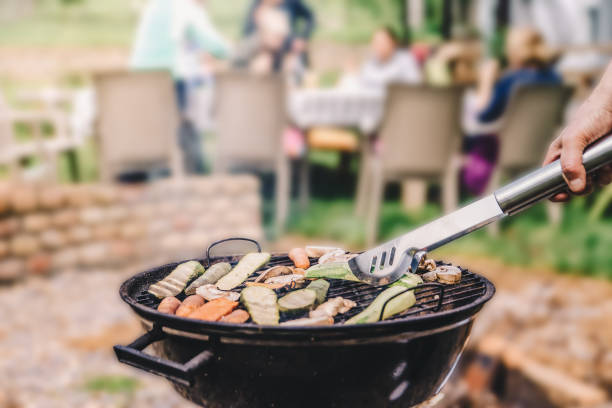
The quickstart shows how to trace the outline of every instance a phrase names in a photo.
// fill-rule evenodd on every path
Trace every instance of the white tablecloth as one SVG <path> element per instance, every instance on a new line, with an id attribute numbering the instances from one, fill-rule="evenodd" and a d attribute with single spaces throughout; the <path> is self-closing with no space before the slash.
<path id="1" fill-rule="evenodd" d="M 346 89 L 306 89 L 292 91 L 288 96 L 288 108 L 290 117 L 295 124 L 302 128 L 317 126 L 332 126 L 355 127 L 365 134 L 373 132 L 379 124 L 382 118 L 385 98 L 383 93 L 369 90 Z"/>

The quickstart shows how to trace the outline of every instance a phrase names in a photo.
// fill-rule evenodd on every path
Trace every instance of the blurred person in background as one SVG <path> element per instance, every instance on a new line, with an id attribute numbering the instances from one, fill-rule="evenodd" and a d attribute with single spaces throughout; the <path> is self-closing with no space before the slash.
<path id="1" fill-rule="evenodd" d="M 477 63 L 480 58 L 480 47 L 473 42 L 465 40 L 458 40 L 445 43 L 439 46 L 426 61 L 424 70 L 428 84 L 435 86 L 470 85 L 476 83 L 478 76 L 477 67 Z"/>
<path id="2" fill-rule="evenodd" d="M 552 66 L 559 56 L 546 45 L 541 35 L 532 28 L 514 28 L 507 34 L 505 49 L 509 67 L 503 75 L 499 76 L 499 63 L 494 60 L 485 62 L 482 67 L 475 95 L 469 104 L 467 115 L 475 119 L 475 125 L 466 138 L 464 148 L 466 159 L 462 173 L 463 185 L 470 194 L 481 195 L 487 186 L 497 160 L 499 147 L 496 131 L 513 92 L 517 87 L 534 84 L 561 84 L 562 80 Z"/>
<path id="3" fill-rule="evenodd" d="M 281 71 L 283 65 L 284 55 L 283 48 L 286 40 L 290 34 L 290 28 L 289 15 L 284 9 L 280 7 L 282 0 L 263 0 L 258 3 L 256 8 L 253 12 L 253 19 L 254 29 L 239 45 L 236 55 L 235 62 L 235 66 L 247 68 L 251 71 L 257 73 L 262 74 Z"/>
<path id="4" fill-rule="evenodd" d="M 179 142 L 183 152 L 184 162 L 187 173 L 202 174 L 205 170 L 201 139 L 194 125 L 186 116 L 189 99 L 189 88 L 196 82 L 210 77 L 210 58 L 224 59 L 228 57 L 230 48 L 223 36 L 216 30 L 204 8 L 202 0 L 150 0 L 144 8 L 136 34 L 130 64 L 131 68 L 137 70 L 166 70 L 172 73 L 175 83 L 175 88 L 181 119 L 179 135 Z"/>
<path id="5" fill-rule="evenodd" d="M 367 89 L 384 93 L 388 85 L 392 83 L 410 83 L 414 84 L 421 83 L 422 79 L 420 68 L 410 51 L 400 48 L 398 37 L 392 29 L 388 27 L 384 27 L 377 30 L 373 35 L 370 45 L 371 56 L 363 64 L 357 73 L 353 73 L 349 72 L 344 75 L 340 83 L 340 87 L 345 88 L 360 88 Z"/>
<path id="6" fill-rule="evenodd" d="M 252 28 L 249 35 L 243 39 L 236 54 L 235 65 L 240 68 L 248 68 L 252 73 L 263 74 L 275 72 L 282 72 L 287 74 L 292 83 L 300 83 L 305 70 L 304 60 L 302 56 L 303 52 L 300 47 L 287 47 L 288 41 L 292 40 L 291 14 L 285 6 L 283 0 L 259 0 L 252 12 Z"/>
<path id="7" fill-rule="evenodd" d="M 313 12 L 309 6 L 305 4 L 303 0 L 276 0 L 277 6 L 283 10 L 287 15 L 289 20 L 290 32 L 283 42 L 282 54 L 292 54 L 297 56 L 302 64 L 307 65 L 307 50 L 308 42 L 314 30 L 315 24 L 315 17 Z M 243 34 L 246 38 L 251 36 L 258 30 L 257 14 L 262 4 L 267 2 L 267 0 L 254 0 L 249 11 L 244 27 Z M 285 57 L 281 56 L 281 60 Z"/>

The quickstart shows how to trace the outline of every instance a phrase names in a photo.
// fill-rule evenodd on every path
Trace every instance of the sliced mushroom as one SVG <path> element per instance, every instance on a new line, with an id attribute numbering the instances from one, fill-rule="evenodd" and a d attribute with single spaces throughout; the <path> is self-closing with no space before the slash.
<path id="1" fill-rule="evenodd" d="M 272 278 L 285 275 L 290 275 L 294 274 L 294 269 L 288 266 L 281 265 L 279 266 L 275 266 L 270 268 L 263 272 L 256 278 L 254 282 L 264 282 L 269 279 Z"/>
<path id="2" fill-rule="evenodd" d="M 448 284 L 452 284 L 459 283 L 461 279 L 462 275 L 461 269 L 457 267 L 453 266 L 438 266 L 434 272 L 436 273 L 438 282 Z"/>

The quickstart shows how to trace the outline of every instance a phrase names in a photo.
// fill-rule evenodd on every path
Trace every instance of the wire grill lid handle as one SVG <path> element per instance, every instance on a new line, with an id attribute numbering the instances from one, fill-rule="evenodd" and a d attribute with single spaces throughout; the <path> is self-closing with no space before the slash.
<path id="1" fill-rule="evenodd" d="M 262 253 L 262 248 L 259 242 L 253 239 L 241 237 L 233 237 L 224 239 L 213 242 L 209 245 L 206 251 L 206 258 L 207 266 L 210 266 L 210 253 L 212 248 L 216 246 L 227 242 L 234 241 L 244 241 L 252 243 L 256 246 L 258 252 Z"/>

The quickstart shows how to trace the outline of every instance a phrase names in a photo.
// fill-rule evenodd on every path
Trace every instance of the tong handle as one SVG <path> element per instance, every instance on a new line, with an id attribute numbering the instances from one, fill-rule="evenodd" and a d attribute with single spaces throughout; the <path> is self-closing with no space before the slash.
<path id="1" fill-rule="evenodd" d="M 561 168 L 560 159 L 550 164 L 529 173 L 515 181 L 495 191 L 494 195 L 504 213 L 511 215 L 515 214 L 529 207 L 539 201 L 550 197 L 565 190 L 567 186 Z M 608 164 L 612 164 L 612 136 L 608 135 L 588 147 L 583 154 L 583 164 L 588 174 L 593 172 Z"/>

